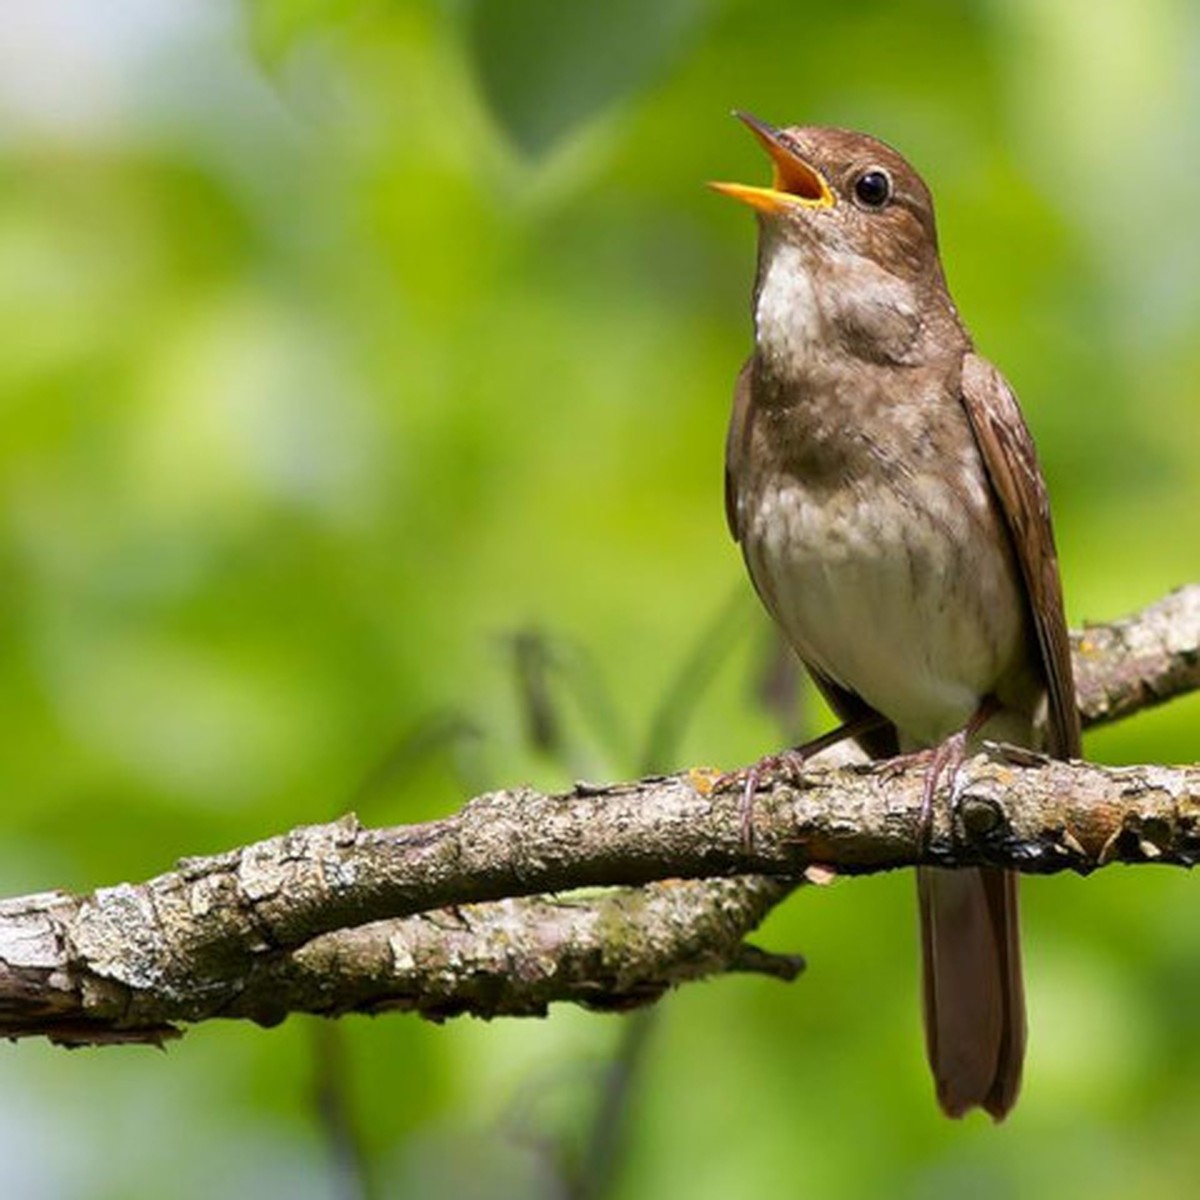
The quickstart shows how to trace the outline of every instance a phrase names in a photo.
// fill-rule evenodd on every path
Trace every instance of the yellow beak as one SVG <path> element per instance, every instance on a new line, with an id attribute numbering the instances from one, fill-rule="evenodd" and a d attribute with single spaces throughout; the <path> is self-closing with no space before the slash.
<path id="1" fill-rule="evenodd" d="M 837 200 L 821 173 L 798 154 L 788 143 L 785 135 L 775 128 L 745 112 L 736 111 L 735 115 L 750 129 L 770 156 L 773 166 L 773 178 L 770 188 L 724 182 L 711 182 L 709 186 L 719 192 L 748 204 L 763 213 L 777 213 L 794 207 L 821 208 L 833 207 Z"/>

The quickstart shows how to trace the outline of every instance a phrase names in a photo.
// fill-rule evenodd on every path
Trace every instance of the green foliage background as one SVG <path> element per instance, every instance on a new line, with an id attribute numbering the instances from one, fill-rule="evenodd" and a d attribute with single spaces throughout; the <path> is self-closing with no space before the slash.
<path id="1" fill-rule="evenodd" d="M 1052 486 L 1072 620 L 1117 616 L 1196 575 L 1200 483 L 1199 15 L 1173 0 L 866 3 L 254 0 L 243 7 L 145 0 L 95 11 L 83 0 L 17 4 L 0 15 L 0 704 L 3 708 L 1 893 L 112 883 L 355 806 L 368 822 L 426 819 L 490 784 L 625 775 L 649 759 L 733 766 L 791 735 L 755 698 L 769 637 L 722 523 L 719 476 L 729 389 L 748 342 L 754 232 L 749 215 L 701 188 L 705 178 L 763 178 L 759 152 L 727 112 L 864 127 L 904 149 L 936 192 L 948 277 L 978 341 L 1020 391 Z M 1200 936 L 1194 880 L 1179 872 L 1111 871 L 1090 880 L 1032 880 L 1025 888 L 1031 1043 L 1024 1099 L 1006 1126 L 938 1117 L 920 1051 L 911 879 L 900 875 L 807 890 L 771 919 L 761 941 L 807 954 L 811 971 L 796 986 L 736 979 L 687 988 L 662 1005 L 634 1092 L 613 1196 L 1191 1196 L 1200 1118 Z M 164 1055 L 141 1049 L 66 1054 L 35 1043 L 4 1048 L 0 1100 L 4 1194 L 23 1197 L 345 1196 L 317 1110 L 317 1023 L 295 1020 L 274 1031 L 205 1025 Z M 577 1145 L 622 1020 L 567 1011 L 541 1023 L 425 1025 L 404 1016 L 342 1023 L 343 1085 L 379 1197 L 553 1196 L 545 1144 Z M 1195 759 L 1196 700 L 1090 738 L 1088 752 L 1105 762 Z"/>

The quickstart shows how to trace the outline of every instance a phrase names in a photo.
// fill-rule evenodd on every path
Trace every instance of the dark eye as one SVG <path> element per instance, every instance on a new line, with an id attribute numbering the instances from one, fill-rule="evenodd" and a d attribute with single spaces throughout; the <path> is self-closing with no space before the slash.
<path id="1" fill-rule="evenodd" d="M 892 183 L 888 174 L 881 169 L 872 168 L 859 175 L 854 183 L 854 193 L 858 202 L 866 208 L 881 208 L 892 197 Z"/>

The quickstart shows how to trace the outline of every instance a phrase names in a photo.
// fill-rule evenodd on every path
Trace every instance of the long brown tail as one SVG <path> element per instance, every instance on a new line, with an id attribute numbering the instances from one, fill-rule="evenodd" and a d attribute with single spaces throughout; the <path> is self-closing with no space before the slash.
<path id="1" fill-rule="evenodd" d="M 948 1115 L 957 1118 L 978 1105 L 1000 1121 L 1012 1107 L 1019 1091 L 1026 1038 L 1026 1023 L 1020 953 L 1016 874 L 994 868 L 954 870 L 920 867 L 917 872 L 923 959 L 924 1016 L 928 1059 L 933 1070 L 939 1104 Z"/>

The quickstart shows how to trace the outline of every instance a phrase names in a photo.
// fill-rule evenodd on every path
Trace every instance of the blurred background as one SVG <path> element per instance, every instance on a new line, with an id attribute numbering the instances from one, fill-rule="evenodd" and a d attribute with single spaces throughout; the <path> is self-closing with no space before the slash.
<path id="1" fill-rule="evenodd" d="M 901 147 L 934 189 L 949 281 L 979 344 L 1020 392 L 1052 486 L 1071 621 L 1119 616 L 1200 574 L 1196 514 L 1200 506 L 1200 12 L 1179 0 L 812 4 L 739 0 L 393 0 L 10 0 L 0 8 L 0 697 L 4 723 L 0 893 L 109 884 L 353 808 L 372 824 L 428 819 L 486 787 L 528 780 L 545 787 L 691 764 L 738 765 L 826 721 L 806 690 L 795 701 L 722 520 L 721 463 L 730 386 L 748 344 L 755 229 L 748 212 L 704 190 L 706 178 L 766 179 L 762 156 L 728 111 L 865 128 Z M 564 1010 L 546 1021 L 432 1026 L 404 1017 L 198 1027 L 165 1054 L 137 1048 L 68 1053 L 32 1043 L 2 1048 L 0 1155 L 9 1197 L 530 1197 L 579 1195 L 615 1060 L 631 1069 L 594 1196 L 1162 1197 L 1192 1195 L 1200 1153 L 1200 932 L 1194 881 L 1178 871 L 1112 870 L 1091 879 L 1030 880 L 1024 887 L 1031 1040 L 1024 1099 L 1004 1127 L 938 1117 L 920 1046 L 912 879 L 906 873 L 806 890 L 771 918 L 759 942 L 808 956 L 810 972 L 793 987 L 755 978 L 712 981 L 670 996 L 649 1025 Z M 1195 760 L 1195 698 L 1089 738 L 1088 753 L 1106 762 Z"/>

